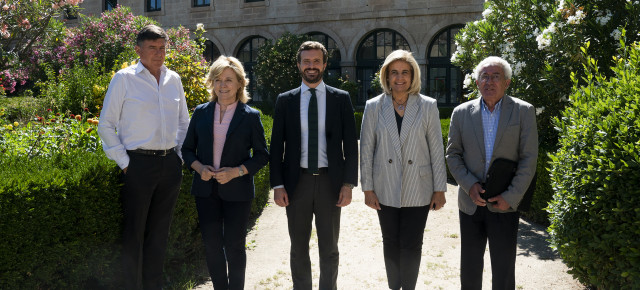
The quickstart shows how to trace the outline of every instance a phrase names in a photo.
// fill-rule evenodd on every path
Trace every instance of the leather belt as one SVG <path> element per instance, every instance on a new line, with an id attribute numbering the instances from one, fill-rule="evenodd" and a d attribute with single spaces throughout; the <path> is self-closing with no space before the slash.
<path id="1" fill-rule="evenodd" d="M 153 150 L 143 149 L 127 150 L 128 153 L 138 154 L 142 155 L 157 156 L 163 157 L 175 152 L 175 148 L 176 147 L 164 150 Z"/>
<path id="2" fill-rule="evenodd" d="M 328 168 L 326 167 L 321 167 L 323 168 L 318 168 L 318 171 L 315 173 L 310 170 L 306 168 L 301 168 L 302 173 L 307 174 L 318 175 L 327 174 L 328 172 Z"/>

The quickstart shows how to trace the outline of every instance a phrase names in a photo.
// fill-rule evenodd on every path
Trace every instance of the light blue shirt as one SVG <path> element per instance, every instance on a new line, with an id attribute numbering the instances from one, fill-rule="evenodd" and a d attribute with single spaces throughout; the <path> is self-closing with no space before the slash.
<path id="1" fill-rule="evenodd" d="M 496 103 L 493 112 L 490 111 L 482 98 L 481 102 L 482 122 L 484 139 L 485 153 L 486 153 L 485 160 L 485 176 L 489 168 L 493 152 L 495 141 L 496 134 L 498 127 L 499 120 L 500 116 L 502 99 Z"/>

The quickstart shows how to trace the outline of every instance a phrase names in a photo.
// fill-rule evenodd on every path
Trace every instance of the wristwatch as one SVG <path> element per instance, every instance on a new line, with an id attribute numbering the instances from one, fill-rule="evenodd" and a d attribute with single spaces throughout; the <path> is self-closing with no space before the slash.
<path id="1" fill-rule="evenodd" d="M 343 186 L 350 187 L 348 188 L 352 189 L 356 186 L 355 185 L 348 183 L 343 183 Z"/>
<path id="2" fill-rule="evenodd" d="M 239 176 L 243 176 L 245 173 L 242 167 L 242 166 L 237 167 L 239 168 Z"/>

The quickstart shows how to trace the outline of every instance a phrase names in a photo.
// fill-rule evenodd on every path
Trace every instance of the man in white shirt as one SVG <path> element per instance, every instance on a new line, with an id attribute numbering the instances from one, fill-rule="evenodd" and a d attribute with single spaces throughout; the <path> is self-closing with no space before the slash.
<path id="1" fill-rule="evenodd" d="M 103 148 L 108 158 L 114 160 L 123 171 L 122 203 L 124 212 L 123 235 L 123 281 L 126 289 L 161 289 L 164 256 L 167 243 L 170 223 L 182 179 L 182 160 L 180 155 L 180 149 L 188 128 L 189 118 L 183 87 L 178 75 L 164 66 L 168 36 L 162 28 L 154 25 L 147 25 L 138 34 L 135 50 L 140 59 L 138 63 L 118 71 L 112 79 L 105 97 L 98 132 L 103 142 Z"/>

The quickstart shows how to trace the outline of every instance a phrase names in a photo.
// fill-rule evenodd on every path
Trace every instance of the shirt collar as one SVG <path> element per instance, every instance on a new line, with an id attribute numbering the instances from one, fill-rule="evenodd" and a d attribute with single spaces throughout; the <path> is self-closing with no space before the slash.
<path id="1" fill-rule="evenodd" d="M 324 94 L 326 94 L 326 86 L 323 80 L 321 82 L 316 88 L 316 93 L 320 92 Z M 302 81 L 301 90 L 301 95 L 310 89 L 309 88 L 304 82 L 303 82 Z"/>
<path id="2" fill-rule="evenodd" d="M 502 101 L 503 101 L 504 97 L 497 102 L 495 106 L 494 111 L 495 112 L 500 110 Z M 484 112 L 485 110 L 489 112 L 488 109 L 488 108 L 483 98 L 481 98 L 481 107 Z"/>
<path id="3" fill-rule="evenodd" d="M 148 69 L 141 63 L 140 59 L 136 59 L 137 63 L 135 65 L 135 73 L 138 74 L 143 71 L 145 70 L 148 71 Z M 161 71 L 161 73 L 163 73 L 167 71 L 167 67 L 163 64 L 160 69 Z"/>

